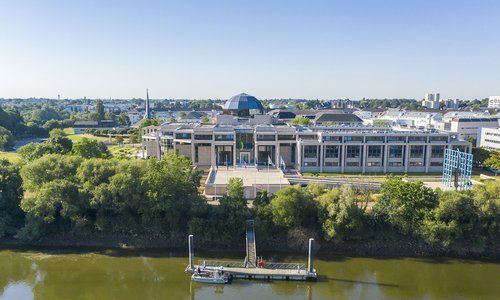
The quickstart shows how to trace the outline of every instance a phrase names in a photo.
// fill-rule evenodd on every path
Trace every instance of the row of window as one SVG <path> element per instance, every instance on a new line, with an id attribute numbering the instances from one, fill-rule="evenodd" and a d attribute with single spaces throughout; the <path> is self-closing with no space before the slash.
<path id="1" fill-rule="evenodd" d="M 339 158 L 339 146 L 324 146 L 324 158 Z M 318 146 L 310 145 L 306 145 L 304 148 L 304 158 L 318 158 Z M 361 147 L 348 145 L 346 148 L 346 158 L 359 158 L 361 154 Z M 410 158 L 424 158 L 424 146 L 420 145 L 410 146 Z M 389 148 L 389 158 L 403 158 L 403 146 L 391 145 Z M 368 146 L 367 152 L 368 158 L 378 158 L 382 157 L 382 146 Z M 431 149 L 431 158 L 443 158 L 445 146 L 433 146 Z"/>
<path id="2" fill-rule="evenodd" d="M 385 136 L 344 136 L 344 142 L 365 142 L 376 142 L 385 143 Z M 275 135 L 267 135 L 257 134 L 257 141 L 275 141 L 276 139 Z M 387 136 L 387 142 L 406 142 L 406 136 Z M 427 142 L 427 137 L 423 136 L 410 136 L 408 138 L 408 142 Z M 212 140 L 212 134 L 194 134 L 194 140 Z M 215 140 L 234 140 L 234 134 L 228 134 L 226 135 L 215 135 Z M 329 141 L 342 142 L 342 136 L 324 136 L 322 141 Z M 177 139 L 191 139 L 191 133 L 176 133 L 175 135 Z M 278 140 L 295 140 L 296 136 L 294 135 L 278 135 Z M 302 135 L 299 137 L 303 140 L 313 140 L 317 139 L 317 135 Z M 430 137 L 429 141 L 438 141 L 447 142 L 448 138 L 446 137 Z"/>

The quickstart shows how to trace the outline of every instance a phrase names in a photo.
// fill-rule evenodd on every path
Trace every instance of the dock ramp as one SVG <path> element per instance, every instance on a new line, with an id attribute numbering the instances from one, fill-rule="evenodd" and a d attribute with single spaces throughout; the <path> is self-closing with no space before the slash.
<path id="1" fill-rule="evenodd" d="M 255 225 L 254 220 L 247 220 L 246 235 L 246 250 L 245 267 L 248 268 L 256 268 L 257 266 L 256 242 L 255 233 Z"/>

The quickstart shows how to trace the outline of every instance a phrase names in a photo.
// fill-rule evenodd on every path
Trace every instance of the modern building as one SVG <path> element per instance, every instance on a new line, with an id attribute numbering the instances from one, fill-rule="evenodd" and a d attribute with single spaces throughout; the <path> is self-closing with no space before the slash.
<path id="1" fill-rule="evenodd" d="M 496 117 L 486 116 L 482 117 L 466 116 L 458 116 L 449 120 L 447 119 L 436 126 L 438 129 L 456 134 L 458 138 L 466 140 L 470 138 L 475 139 L 477 142 L 481 128 L 497 128 L 499 125 L 499 119 Z"/>
<path id="2" fill-rule="evenodd" d="M 488 108 L 491 108 L 500 109 L 500 96 L 490 96 L 489 99 L 488 104 Z"/>
<path id="3" fill-rule="evenodd" d="M 440 107 L 440 94 L 438 93 L 427 93 L 425 94 L 425 98 L 422 102 L 422 106 L 431 109 L 439 109 Z"/>
<path id="4" fill-rule="evenodd" d="M 75 121 L 73 126 L 74 134 L 86 133 L 87 129 L 91 129 L 110 130 L 122 129 L 115 121 L 111 120 L 102 120 L 100 121 Z"/>
<path id="5" fill-rule="evenodd" d="M 259 110 L 261 105 L 255 97 L 239 95 L 230 99 L 225 106 L 226 114 L 217 116 L 216 124 L 184 123 L 173 123 L 143 128 L 143 147 L 146 156 L 160 157 L 166 151 L 171 150 L 191 158 L 194 165 L 207 167 L 230 166 L 258 166 L 316 172 L 433 172 L 442 170 L 444 151 L 447 148 L 471 152 L 471 144 L 458 138 L 456 134 L 434 130 L 409 130 L 359 125 L 327 125 L 297 126 L 275 121 L 270 115 L 250 114 L 252 109 Z M 238 111 L 237 107 L 242 107 L 243 112 Z"/>
<path id="6" fill-rule="evenodd" d="M 481 128 L 480 131 L 480 136 L 478 140 L 479 141 L 478 146 L 489 150 L 493 150 L 500 151 L 500 128 Z"/>

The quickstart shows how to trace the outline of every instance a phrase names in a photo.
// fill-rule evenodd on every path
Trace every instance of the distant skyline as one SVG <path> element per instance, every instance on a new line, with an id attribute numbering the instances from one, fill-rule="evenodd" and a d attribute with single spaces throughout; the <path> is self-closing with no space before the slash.
<path id="1" fill-rule="evenodd" d="M 145 98 L 145 89 L 149 88 L 151 98 L 226 99 L 243 91 L 259 98 L 296 98 L 319 99 L 346 98 L 423 98 L 425 93 L 439 92 L 442 98 L 480 99 L 500 94 L 500 0 L 471 1 L 458 0 L 410 1 L 168 1 L 7 1 L 0 1 L 0 98 L 57 98 L 58 93 L 63 98 Z"/>

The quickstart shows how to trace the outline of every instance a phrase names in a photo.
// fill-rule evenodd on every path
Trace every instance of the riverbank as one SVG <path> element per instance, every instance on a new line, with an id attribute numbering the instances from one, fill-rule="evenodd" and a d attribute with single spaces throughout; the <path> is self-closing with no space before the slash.
<path id="1" fill-rule="evenodd" d="M 462 259 L 480 259 L 496 261 L 500 261 L 500 249 L 488 249 L 480 253 L 465 249 L 458 251 L 453 251 L 428 244 L 422 241 L 403 237 L 391 237 L 365 241 L 324 241 L 315 237 L 315 251 L 317 255 L 326 256 L 334 255 L 364 257 L 393 258 L 401 257 L 430 258 L 448 257 Z M 61 234 L 60 235 L 48 236 L 36 241 L 25 242 L 12 238 L 0 238 L 0 248 L 20 247 L 25 249 L 50 248 L 71 248 L 76 250 L 95 249 L 113 249 L 137 251 L 157 250 L 161 249 L 181 253 L 187 253 L 187 235 L 125 235 L 93 234 L 89 235 Z M 304 237 L 299 239 L 293 236 L 269 239 L 263 242 L 257 239 L 257 248 L 259 253 L 276 254 L 295 254 L 306 255 L 308 238 Z M 245 245 L 243 236 L 241 243 L 229 245 L 216 245 L 209 242 L 204 242 L 202 238 L 195 236 L 195 251 L 218 254 L 244 253 Z"/>

